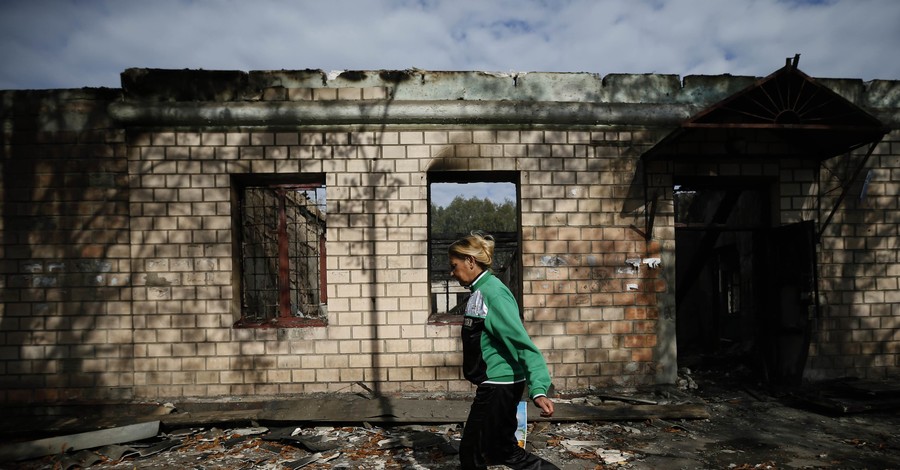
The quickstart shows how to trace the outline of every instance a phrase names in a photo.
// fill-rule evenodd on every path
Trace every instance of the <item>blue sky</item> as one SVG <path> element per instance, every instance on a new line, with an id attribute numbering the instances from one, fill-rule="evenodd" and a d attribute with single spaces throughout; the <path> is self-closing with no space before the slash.
<path id="1" fill-rule="evenodd" d="M 0 89 L 120 87 L 119 74 L 128 67 L 187 69 L 266 70 L 294 69 L 349 70 L 407 69 L 515 72 L 665 73 L 683 76 L 727 74 L 765 76 L 783 65 L 786 58 L 801 53 L 800 69 L 815 77 L 900 80 L 900 0 L 349 0 L 4 0 L 0 5 Z"/>
<path id="2" fill-rule="evenodd" d="M 467 198 L 475 197 L 481 199 L 485 198 L 497 203 L 501 204 L 507 201 L 517 201 L 515 183 L 476 183 L 463 184 L 451 183 L 431 183 L 431 202 L 436 205 L 442 207 L 446 207 L 452 202 L 455 197 L 460 196 Z"/>

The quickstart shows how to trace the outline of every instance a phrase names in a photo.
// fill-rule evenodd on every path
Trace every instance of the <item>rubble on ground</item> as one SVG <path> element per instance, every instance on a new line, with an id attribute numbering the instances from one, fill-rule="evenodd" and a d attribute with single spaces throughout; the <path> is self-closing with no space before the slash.
<path id="1" fill-rule="evenodd" d="M 834 415 L 805 407 L 796 392 L 775 392 L 746 383 L 728 383 L 727 375 L 683 373 L 683 387 L 658 387 L 648 390 L 626 389 L 593 389 L 577 396 L 555 398 L 560 407 L 584 414 L 586 409 L 613 410 L 612 417 L 631 407 L 641 419 L 537 420 L 529 422 L 526 448 L 566 470 L 595 469 L 721 468 L 726 469 L 865 469 L 900 468 L 900 417 L 896 411 Z M 458 469 L 458 451 L 463 422 L 423 423 L 388 422 L 398 415 L 353 423 L 295 422 L 236 419 L 254 414 L 232 414 L 227 421 L 184 427 L 165 426 L 152 438 L 73 451 L 60 451 L 45 457 L 0 464 L 0 469 L 159 469 L 182 468 L 213 469 Z M 709 410 L 706 418 L 659 417 L 652 413 L 653 407 L 670 412 L 688 403 Z M 173 423 L 184 421 L 175 405 L 168 408 Z M 882 403 L 890 388 L 877 388 Z M 430 398 L 431 407 L 447 409 Z"/>

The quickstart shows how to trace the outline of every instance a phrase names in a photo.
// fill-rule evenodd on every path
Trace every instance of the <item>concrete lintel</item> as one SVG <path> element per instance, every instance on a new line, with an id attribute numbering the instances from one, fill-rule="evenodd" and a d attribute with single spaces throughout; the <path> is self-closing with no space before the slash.
<path id="1" fill-rule="evenodd" d="M 674 126 L 699 111 L 699 107 L 683 104 L 596 103 L 559 102 L 491 101 L 387 101 L 383 100 L 357 101 L 250 102 L 176 102 L 162 103 L 114 102 L 108 108 L 113 119 L 127 125 L 156 126 L 292 126 L 378 124 L 468 124 L 581 125 Z"/>

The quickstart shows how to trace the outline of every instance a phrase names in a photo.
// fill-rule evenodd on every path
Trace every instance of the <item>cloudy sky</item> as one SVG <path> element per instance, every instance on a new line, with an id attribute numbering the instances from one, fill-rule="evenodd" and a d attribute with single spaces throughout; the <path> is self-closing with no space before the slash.
<path id="1" fill-rule="evenodd" d="M 1 0 L 0 17 L 0 89 L 119 87 L 119 74 L 128 67 L 248 70 L 319 69 L 326 71 L 396 69 L 571 72 L 612 73 L 725 74 L 764 76 L 784 65 L 785 58 L 801 53 L 800 69 L 815 77 L 878 79 L 900 79 L 900 0 L 237 0 Z"/>

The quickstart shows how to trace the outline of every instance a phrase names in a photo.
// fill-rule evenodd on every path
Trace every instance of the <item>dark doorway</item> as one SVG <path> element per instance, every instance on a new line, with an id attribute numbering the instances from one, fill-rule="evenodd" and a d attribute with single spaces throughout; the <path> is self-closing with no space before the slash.
<path id="1" fill-rule="evenodd" d="M 765 310 L 770 316 L 764 319 L 766 327 L 763 332 L 766 340 L 762 348 L 766 355 L 764 364 L 764 377 L 767 381 L 794 386 L 800 382 L 808 354 L 812 321 L 818 316 L 815 241 L 815 223 L 807 221 L 776 228 L 768 233 L 767 246 L 769 273 L 765 278 L 767 282 L 766 290 L 769 304 Z"/>
<path id="2" fill-rule="evenodd" d="M 814 295 L 814 246 L 811 222 L 784 227 L 773 227 L 773 185 L 771 181 L 717 179 L 684 180 L 675 187 L 676 228 L 676 331 L 679 365 L 740 367 L 765 381 L 783 383 L 800 381 L 809 340 L 808 310 Z"/>

